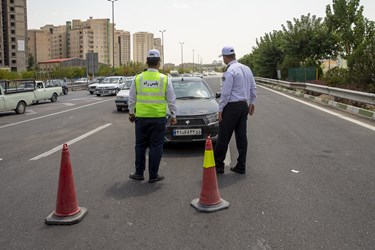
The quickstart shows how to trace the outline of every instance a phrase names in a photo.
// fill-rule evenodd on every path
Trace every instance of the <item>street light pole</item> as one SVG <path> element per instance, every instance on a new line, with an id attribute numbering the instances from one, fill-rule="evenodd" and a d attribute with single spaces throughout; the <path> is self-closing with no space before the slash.
<path id="1" fill-rule="evenodd" d="M 114 35 L 114 24 L 115 26 L 114 21 L 114 2 L 118 1 L 116 0 L 108 0 L 106 1 L 112 2 L 112 26 L 113 24 L 112 29 L 112 68 L 114 69 L 115 60 L 114 43 L 115 38 Z"/>
<path id="2" fill-rule="evenodd" d="M 181 46 L 181 66 L 183 72 L 183 46 L 184 42 L 180 42 Z"/>
<path id="3" fill-rule="evenodd" d="M 193 50 L 193 70 L 192 70 L 194 74 L 194 54 L 195 50 L 193 48 L 192 52 Z"/>
<path id="4" fill-rule="evenodd" d="M 162 37 L 162 56 L 163 68 L 163 72 L 164 70 L 165 61 L 164 56 L 164 36 L 163 35 L 166 30 L 159 30 L 160 33 L 161 31 Z"/>

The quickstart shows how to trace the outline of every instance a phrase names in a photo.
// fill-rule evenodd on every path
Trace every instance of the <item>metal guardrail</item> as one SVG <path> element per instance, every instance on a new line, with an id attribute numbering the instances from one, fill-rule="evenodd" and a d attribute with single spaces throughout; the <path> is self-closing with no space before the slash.
<path id="1" fill-rule="evenodd" d="M 87 90 L 88 86 L 88 84 L 68 84 L 68 87 L 69 91 L 76 91 L 83 90 Z"/>
<path id="2" fill-rule="evenodd" d="M 281 86 L 286 88 L 293 89 L 301 89 L 305 91 L 310 91 L 315 93 L 324 94 L 357 102 L 365 104 L 375 105 L 375 94 L 372 93 L 362 92 L 350 90 L 324 86 L 315 84 L 305 83 L 298 83 L 283 81 L 272 79 L 256 77 L 256 82 L 261 82 L 267 84 L 272 84 Z"/>

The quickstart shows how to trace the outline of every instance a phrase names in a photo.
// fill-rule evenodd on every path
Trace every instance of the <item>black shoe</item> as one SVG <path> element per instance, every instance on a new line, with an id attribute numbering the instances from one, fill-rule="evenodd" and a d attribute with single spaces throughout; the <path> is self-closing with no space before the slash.
<path id="1" fill-rule="evenodd" d="M 133 173 L 129 175 L 129 178 L 132 179 L 141 181 L 144 180 L 144 176 L 136 173 Z"/>
<path id="2" fill-rule="evenodd" d="M 157 182 L 162 180 L 166 177 L 159 175 L 158 176 L 154 178 L 150 178 L 148 182 L 151 183 Z"/>
<path id="3" fill-rule="evenodd" d="M 216 169 L 216 173 L 219 174 L 224 174 L 224 168 L 221 168 L 215 167 Z"/>
<path id="4" fill-rule="evenodd" d="M 242 174 L 246 174 L 246 170 L 245 169 L 241 169 L 237 167 L 231 167 L 230 170 L 237 173 Z"/>

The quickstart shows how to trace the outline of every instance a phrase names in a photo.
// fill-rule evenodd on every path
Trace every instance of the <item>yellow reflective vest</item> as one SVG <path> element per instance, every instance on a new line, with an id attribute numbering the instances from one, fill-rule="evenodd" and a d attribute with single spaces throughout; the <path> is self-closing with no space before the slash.
<path id="1" fill-rule="evenodd" d="M 167 76 L 158 72 L 146 71 L 136 76 L 135 82 L 136 86 L 136 104 L 135 111 L 137 117 L 152 118 L 166 117 L 166 106 L 167 102 L 166 99 L 166 91 L 168 80 Z"/>

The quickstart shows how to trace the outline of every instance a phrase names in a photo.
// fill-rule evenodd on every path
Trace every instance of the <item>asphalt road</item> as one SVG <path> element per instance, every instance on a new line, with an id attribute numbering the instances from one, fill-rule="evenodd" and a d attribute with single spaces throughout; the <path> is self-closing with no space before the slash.
<path id="1" fill-rule="evenodd" d="M 133 170 L 134 154 L 134 125 L 128 122 L 126 112 L 116 112 L 113 96 L 99 97 L 90 95 L 85 91 L 70 92 L 67 96 L 60 97 L 56 103 L 45 102 L 28 107 L 26 114 L 0 113 L 0 245 L 2 249 L 373 249 L 375 244 L 375 153 L 374 149 L 375 141 L 374 122 L 349 117 L 363 123 L 362 126 L 283 96 L 259 86 L 256 113 L 248 120 L 248 136 L 249 142 L 247 172 L 245 176 L 226 171 L 218 180 L 221 197 L 231 203 L 229 209 L 210 214 L 200 213 L 190 206 L 190 202 L 200 196 L 204 147 L 202 143 L 165 146 L 160 172 L 167 178 L 160 183 L 137 182 L 127 178 Z M 70 141 L 69 149 L 79 206 L 86 207 L 89 213 L 79 224 L 68 226 L 49 226 L 44 224 L 44 220 L 55 208 L 57 187 L 61 156 L 60 146 Z M 215 91 L 220 90 L 219 77 L 207 79 Z M 235 141 L 231 141 L 230 156 L 233 165 L 236 159 Z"/>

